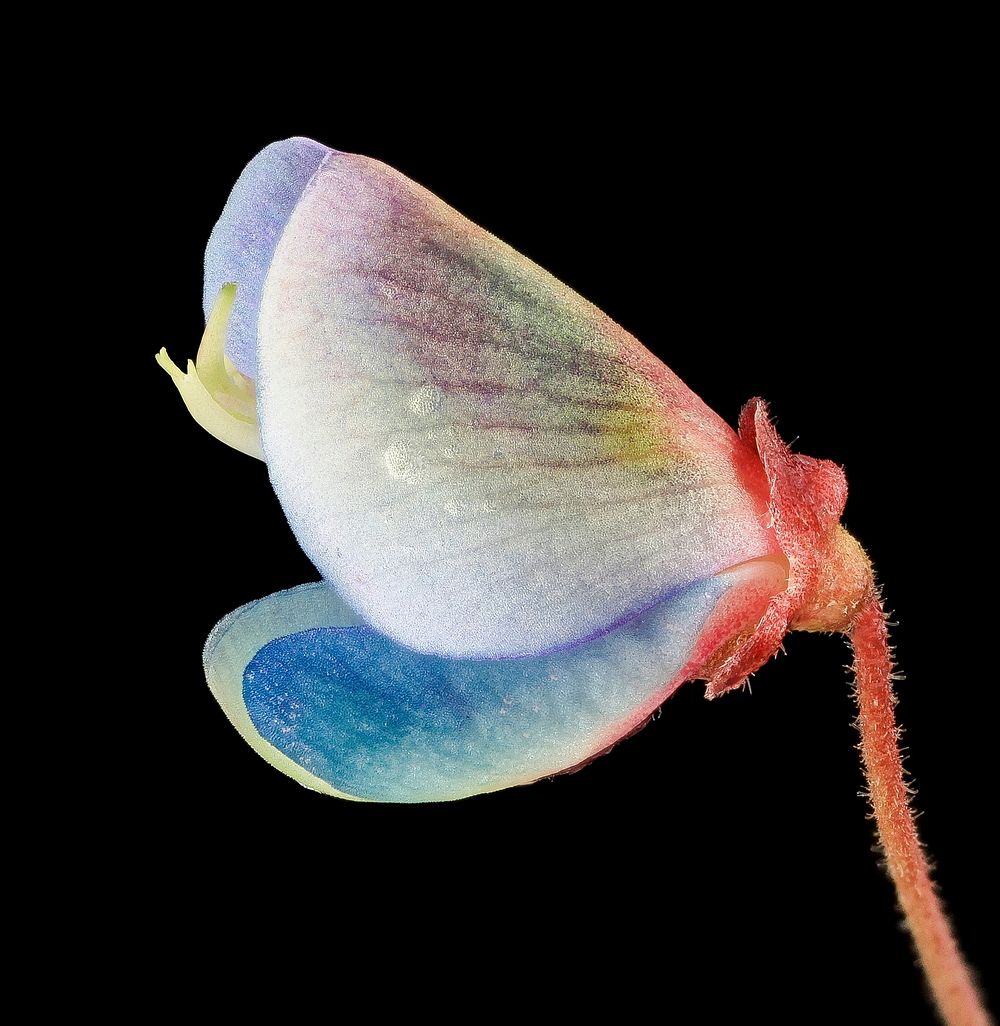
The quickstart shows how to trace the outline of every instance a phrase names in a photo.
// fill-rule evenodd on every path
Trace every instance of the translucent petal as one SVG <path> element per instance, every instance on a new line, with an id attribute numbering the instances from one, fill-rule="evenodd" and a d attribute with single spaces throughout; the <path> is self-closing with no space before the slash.
<path id="1" fill-rule="evenodd" d="M 333 625 L 345 626 L 360 623 L 356 616 L 334 591 L 323 583 L 305 585 L 273 594 L 240 607 L 218 623 L 209 636 L 204 649 L 203 660 L 208 685 L 229 720 L 256 752 L 277 769 L 311 789 L 342 797 L 352 797 L 337 791 L 327 782 L 313 775 L 262 738 L 252 723 L 243 700 L 243 676 L 246 667 L 260 649 L 276 638 L 317 627 Z"/>
<path id="2" fill-rule="evenodd" d="M 226 348 L 230 358 L 241 373 L 253 380 L 256 374 L 257 324 L 261 288 L 269 268 L 272 254 L 291 213 L 316 169 L 329 154 L 337 152 L 310 139 L 292 138 L 271 144 L 254 157 L 241 174 L 209 239 L 205 254 L 203 304 L 206 320 L 220 290 L 226 282 L 237 282 L 239 291 L 228 329 Z"/>

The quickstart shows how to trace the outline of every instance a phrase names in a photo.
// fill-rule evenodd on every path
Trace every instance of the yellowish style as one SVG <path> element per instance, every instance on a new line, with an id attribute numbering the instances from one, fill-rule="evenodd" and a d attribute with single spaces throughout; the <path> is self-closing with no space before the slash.
<path id="1" fill-rule="evenodd" d="M 157 362 L 171 377 L 194 420 L 213 436 L 231 447 L 263 461 L 256 411 L 255 384 L 236 369 L 225 353 L 226 330 L 236 293 L 236 284 L 229 283 L 223 286 L 210 314 L 195 361 L 189 359 L 186 374 L 170 359 L 164 347 L 156 356 Z"/>

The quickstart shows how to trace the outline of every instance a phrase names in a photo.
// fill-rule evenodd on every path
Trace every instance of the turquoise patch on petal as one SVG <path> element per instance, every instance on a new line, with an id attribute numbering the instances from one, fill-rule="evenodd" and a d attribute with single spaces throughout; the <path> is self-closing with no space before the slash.
<path id="1" fill-rule="evenodd" d="M 447 659 L 406 649 L 368 626 L 308 629 L 269 642 L 250 661 L 243 678 L 243 694 L 249 716 L 262 738 L 307 771 L 347 794 L 378 801 L 416 802 L 448 800 L 525 783 L 566 770 L 598 754 L 663 700 L 670 684 L 687 663 L 699 634 L 723 593 L 739 579 L 729 575 L 695 582 L 613 633 L 548 655 L 500 660 Z"/>

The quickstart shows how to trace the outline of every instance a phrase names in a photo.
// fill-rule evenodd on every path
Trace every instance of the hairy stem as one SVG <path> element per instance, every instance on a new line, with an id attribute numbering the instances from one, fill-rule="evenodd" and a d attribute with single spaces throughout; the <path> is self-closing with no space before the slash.
<path id="1" fill-rule="evenodd" d="M 895 721 L 892 676 L 893 667 L 884 615 L 879 601 L 872 601 L 857 616 L 851 628 L 862 756 L 869 794 L 889 874 L 893 881 L 931 991 L 946 1026 L 989 1026 L 991 1021 L 958 946 L 930 877 L 928 863 L 917 833 L 898 744 L 899 731 Z"/>

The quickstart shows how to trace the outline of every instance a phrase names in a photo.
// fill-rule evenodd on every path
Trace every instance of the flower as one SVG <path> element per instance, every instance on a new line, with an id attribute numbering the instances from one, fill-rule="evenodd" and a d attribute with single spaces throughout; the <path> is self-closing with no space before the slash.
<path id="1" fill-rule="evenodd" d="M 263 757 L 307 786 L 342 796 L 385 801 L 441 801 L 525 783 L 584 764 L 639 727 L 684 680 L 706 678 L 710 698 L 740 684 L 776 651 L 788 628 L 842 630 L 872 594 L 870 565 L 839 522 L 847 490 L 839 466 L 791 453 L 774 432 L 759 399 L 747 404 L 739 436 L 639 342 L 561 282 L 391 167 L 300 138 L 267 146 L 244 170 L 208 243 L 205 274 L 206 336 L 186 375 L 159 354 L 197 420 L 228 444 L 264 459 L 289 525 L 324 580 L 267 597 L 235 611 L 214 629 L 204 652 L 209 683 L 232 722 Z"/>

